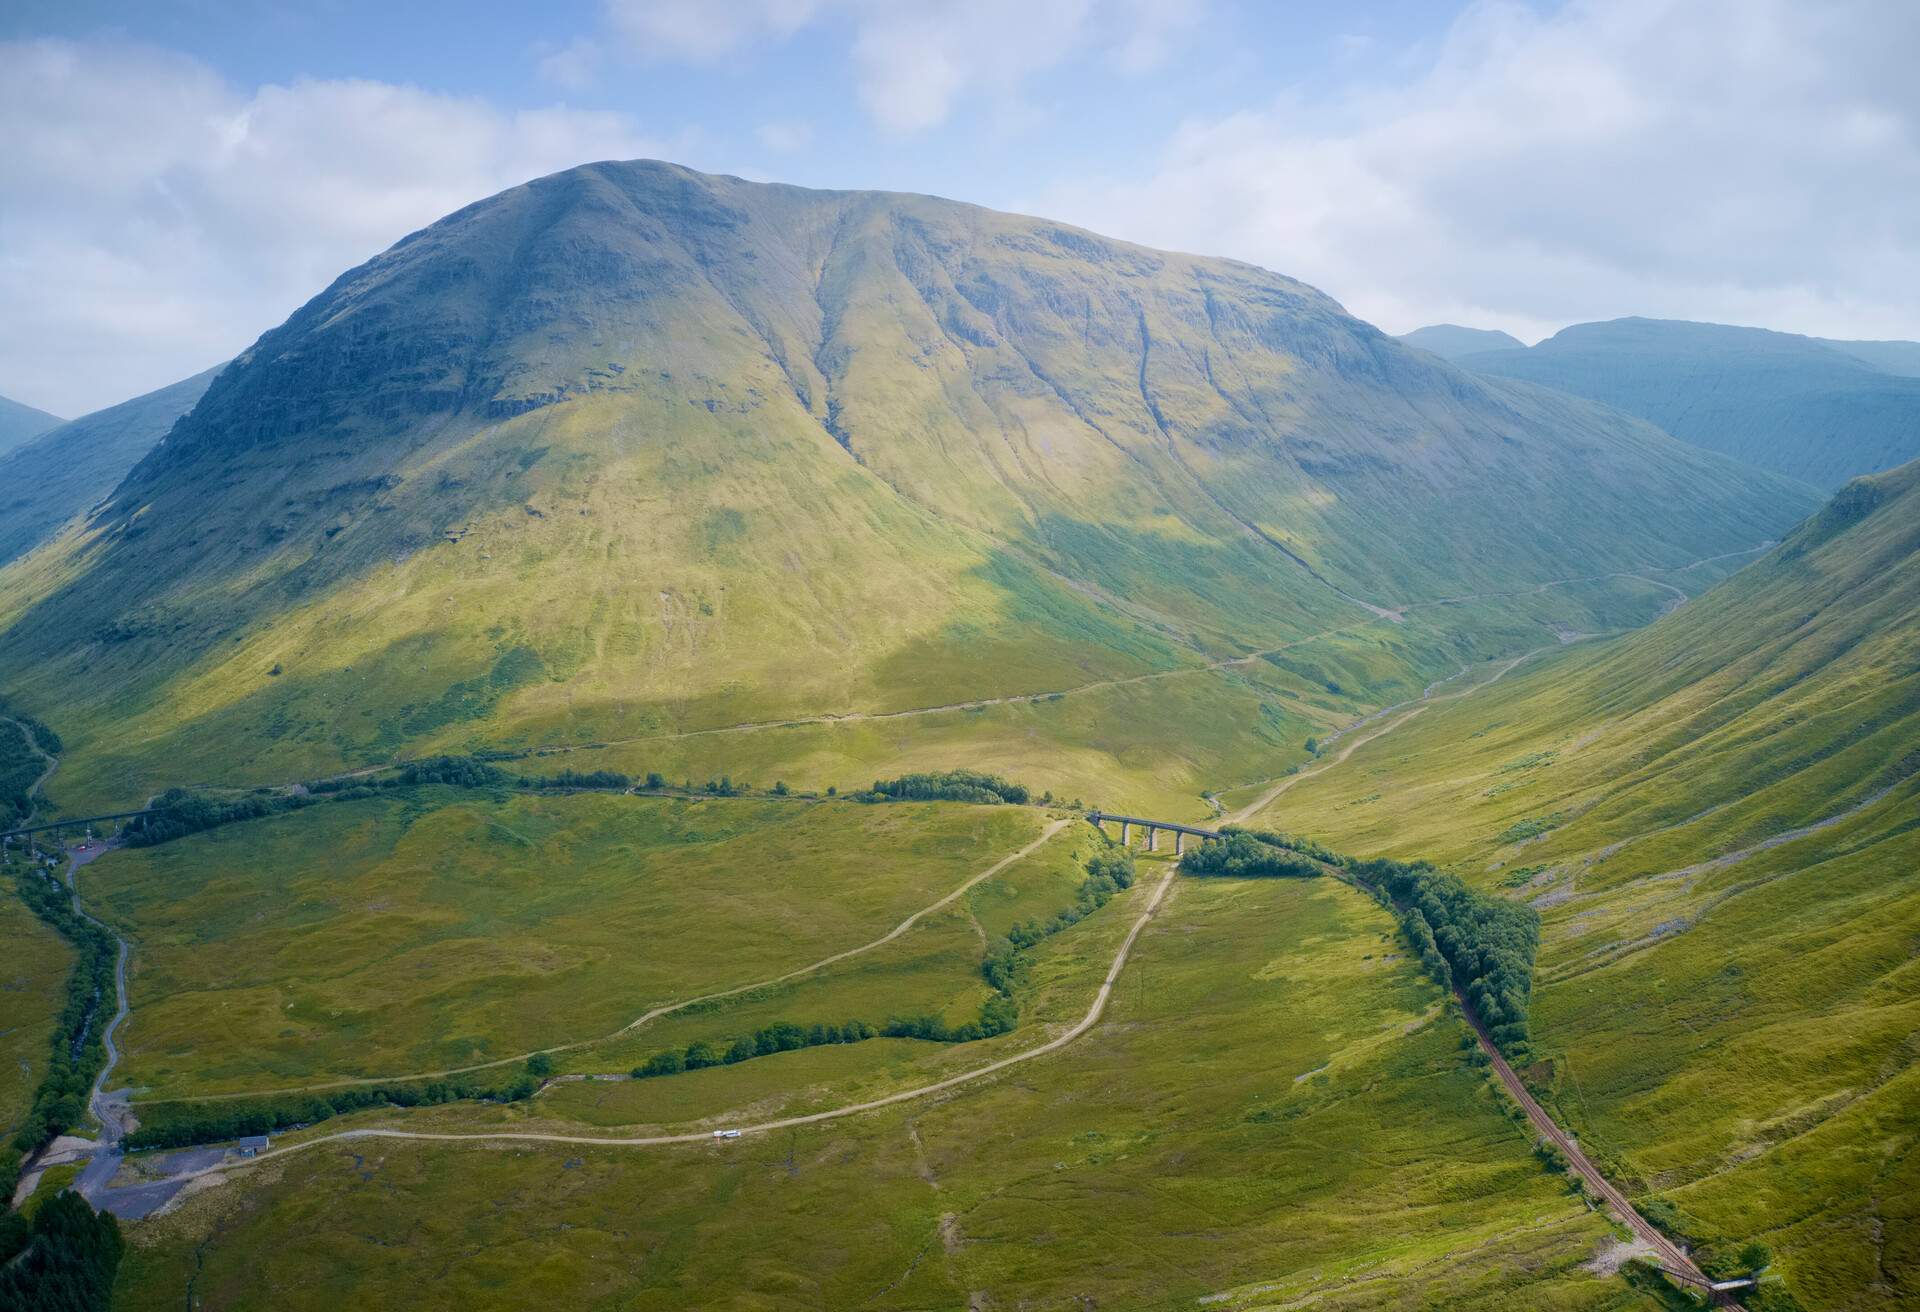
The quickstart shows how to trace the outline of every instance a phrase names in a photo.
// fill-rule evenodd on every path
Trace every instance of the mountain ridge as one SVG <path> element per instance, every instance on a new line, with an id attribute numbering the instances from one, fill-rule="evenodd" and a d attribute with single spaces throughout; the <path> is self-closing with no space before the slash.
<path id="1" fill-rule="evenodd" d="M 1456 359 L 1463 369 L 1539 383 L 1626 410 L 1691 443 L 1832 491 L 1848 478 L 1891 468 L 1920 455 L 1920 377 L 1911 377 L 1905 346 L 1920 360 L 1920 347 L 1909 343 L 1847 343 L 1737 326 L 1633 317 L 1571 326 L 1528 349 L 1463 354 Z"/>
<path id="2" fill-rule="evenodd" d="M 1427 599 L 1504 591 L 1516 582 L 1670 566 L 1776 536 L 1813 504 L 1796 486 L 1699 453 L 1632 419 L 1522 383 L 1477 378 L 1394 342 L 1303 283 L 1235 262 L 1152 251 L 1052 223 L 921 196 L 806 191 L 637 162 L 581 166 L 466 207 L 346 274 L 234 361 L 76 536 L 0 574 L 0 683 L 77 724 L 68 741 L 144 741 L 120 787 L 144 788 L 169 736 L 185 732 L 237 769 L 220 742 L 276 743 L 286 771 L 375 759 L 412 745 L 592 738 L 835 710 L 894 710 L 1191 666 L 1285 643 Z M 1369 680 L 1420 678 L 1464 633 L 1427 625 L 1416 638 L 1368 640 Z M 1645 603 L 1597 593 L 1567 600 L 1587 628 Z"/>
<path id="3" fill-rule="evenodd" d="M 0 396 L 0 455 L 4 455 L 67 421 L 46 411 Z"/>
<path id="4" fill-rule="evenodd" d="M 197 401 L 224 364 L 179 382 L 57 426 L 0 455 L 0 488 L 15 489 L 11 496 L 0 492 L 0 566 L 37 547 L 77 515 L 104 501 L 138 462 Z"/>
<path id="5" fill-rule="evenodd" d="M 1524 349 L 1525 344 L 1505 331 L 1467 327 L 1455 324 L 1443 323 L 1425 326 L 1399 335 L 1398 340 L 1452 360 L 1471 354 L 1504 349 Z"/>

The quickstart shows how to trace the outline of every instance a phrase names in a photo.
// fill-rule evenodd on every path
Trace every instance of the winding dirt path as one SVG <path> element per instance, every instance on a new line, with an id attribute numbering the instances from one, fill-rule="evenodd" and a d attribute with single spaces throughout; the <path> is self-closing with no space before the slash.
<path id="1" fill-rule="evenodd" d="M 1157 910 L 1177 875 L 1177 867 L 1170 863 L 1116 953 L 1085 1015 L 1069 1029 L 1040 1045 L 959 1074 L 913 1088 L 819 1112 L 727 1127 L 741 1136 L 762 1134 L 856 1115 L 935 1094 L 980 1080 L 1009 1068 L 1061 1050 L 1082 1037 L 1099 1022 L 1138 937 Z M 168 1178 L 170 1183 L 228 1174 L 328 1143 L 377 1138 L 446 1142 L 523 1141 L 592 1146 L 638 1148 L 713 1142 L 717 1132 L 705 1131 L 653 1136 L 596 1136 L 534 1131 L 429 1132 L 379 1127 L 366 1127 L 335 1132 L 263 1152 L 254 1158 L 198 1168 Z"/>
<path id="2" fill-rule="evenodd" d="M 901 937 L 927 916 L 949 906 L 979 884 L 1033 853 L 1072 823 L 1071 818 L 1051 821 L 1032 842 L 975 874 L 941 898 L 917 910 L 881 937 L 776 976 L 654 1007 L 612 1033 L 455 1068 L 367 1077 L 356 1077 L 269 1089 L 142 1100 L 144 1104 L 225 1101 L 426 1079 L 437 1079 L 526 1062 L 535 1052 L 554 1053 L 574 1051 L 618 1039 L 665 1016 L 696 1006 L 802 978 L 835 964 L 875 950 Z"/>

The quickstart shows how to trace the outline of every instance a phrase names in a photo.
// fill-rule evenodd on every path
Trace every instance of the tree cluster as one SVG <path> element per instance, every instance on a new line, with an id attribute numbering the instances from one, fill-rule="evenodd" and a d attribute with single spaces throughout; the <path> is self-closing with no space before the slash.
<path id="1" fill-rule="evenodd" d="M 310 803 L 311 799 L 297 795 L 258 793 L 231 800 L 215 800 L 177 787 L 164 792 L 145 813 L 129 820 L 123 830 L 123 842 L 134 847 L 152 846 L 194 833 L 241 821 L 261 818 L 293 810 Z"/>
<path id="2" fill-rule="evenodd" d="M 1234 878 L 1315 877 L 1322 871 L 1316 862 L 1285 847 L 1243 830 L 1228 830 L 1219 839 L 1207 839 L 1197 847 L 1189 848 L 1183 856 L 1179 868 L 1183 874 L 1198 876 L 1218 876 Z"/>
<path id="3" fill-rule="evenodd" d="M 16 876 L 16 887 L 31 909 L 74 947 L 77 957 L 67 982 L 65 1003 L 55 1025 L 47 1070 L 36 1088 L 31 1106 L 12 1140 L 12 1146 L 25 1155 L 84 1120 L 88 1095 L 105 1058 L 103 1031 L 116 997 L 114 975 L 117 946 L 111 933 L 76 913 L 66 890 L 50 878 L 29 871 Z"/>
<path id="4" fill-rule="evenodd" d="M 544 789 L 623 791 L 632 786 L 633 780 L 626 774 L 608 770 L 583 772 L 565 769 L 553 775 L 523 777 L 518 782 L 524 787 Z"/>
<path id="5" fill-rule="evenodd" d="M 1456 985 L 1480 1017 L 1498 1046 L 1512 1058 L 1524 1055 L 1529 1036 L 1528 1025 L 1532 967 L 1539 940 L 1539 916 L 1532 908 L 1470 889 L 1458 878 L 1424 862 L 1409 864 L 1384 859 L 1350 864 L 1352 872 L 1390 897 L 1424 966 L 1445 985 Z"/>
<path id="6" fill-rule="evenodd" d="M 1009 1032 L 1018 1024 L 1018 1006 L 1010 996 L 998 995 L 987 1000 L 982 1006 L 979 1016 L 958 1026 L 951 1026 L 938 1017 L 926 1014 L 914 1016 L 889 1018 L 881 1030 L 882 1036 L 915 1039 L 945 1043 L 960 1043 L 971 1042 Z"/>
<path id="7" fill-rule="evenodd" d="M 79 1195 L 65 1191 L 45 1201 L 38 1208 L 30 1227 L 16 1215 L 8 1213 L 0 1227 L 0 1309 L 16 1312 L 103 1312 L 107 1309 L 124 1244 L 116 1219 L 108 1214 L 95 1212 Z"/>
<path id="8" fill-rule="evenodd" d="M 1285 832 L 1236 826 L 1225 826 L 1223 833 L 1244 833 L 1266 844 L 1310 857 L 1330 865 L 1343 866 L 1348 859 L 1342 854 L 1309 837 Z"/>
<path id="9" fill-rule="evenodd" d="M 129 846 L 149 846 L 229 824 L 287 812 L 321 800 L 354 801 L 399 789 L 435 785 L 469 789 L 504 788 L 623 791 L 633 785 L 630 776 L 614 771 L 579 772 L 565 769 L 554 775 L 524 776 L 502 770 L 481 755 L 435 756 L 403 764 L 389 774 L 377 776 L 347 776 L 309 781 L 296 793 L 283 793 L 267 789 L 233 800 L 214 799 L 177 788 L 163 793 L 146 813 L 129 820 L 122 835 Z M 664 780 L 656 773 L 647 777 L 648 788 L 664 787 Z"/>
<path id="10" fill-rule="evenodd" d="M 871 791 L 859 799 L 870 802 L 944 800 L 986 804 L 1026 804 L 1030 799 L 1029 789 L 995 775 L 967 770 L 953 770 L 944 772 L 913 774 L 890 780 L 876 780 Z"/>

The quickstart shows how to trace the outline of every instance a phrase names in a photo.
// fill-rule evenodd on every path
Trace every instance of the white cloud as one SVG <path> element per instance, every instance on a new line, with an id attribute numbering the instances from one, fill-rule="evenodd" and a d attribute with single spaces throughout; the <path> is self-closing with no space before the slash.
<path id="1" fill-rule="evenodd" d="M 1064 185 L 1037 208 L 1149 243 L 1238 256 L 1308 280 L 1394 332 L 1442 319 L 1539 336 L 1571 321 L 1635 313 L 1756 323 L 1836 336 L 1920 336 L 1920 83 L 1909 64 L 1920 43 L 1920 7 L 1903 0 L 1579 0 L 1548 16 L 1514 3 L 1479 3 L 1462 16 L 1432 59 L 1396 85 L 1355 89 L 1311 106 L 1291 100 L 1182 126 L 1146 177 Z"/>
<path id="2" fill-rule="evenodd" d="M 761 39 L 786 37 L 813 20 L 823 8 L 819 0 L 607 0 L 606 10 L 612 26 L 642 58 L 715 61 Z"/>
<path id="3" fill-rule="evenodd" d="M 584 92 L 598 85 L 604 52 L 599 44 L 585 38 L 577 38 L 563 45 L 543 45 L 534 51 L 537 71 L 542 79 L 571 92 Z"/>
<path id="4" fill-rule="evenodd" d="M 809 123 L 798 121 L 778 121 L 762 124 L 756 131 L 757 138 L 766 149 L 781 154 L 791 154 L 806 149 L 813 141 L 813 129 Z"/>
<path id="5" fill-rule="evenodd" d="M 241 350 L 343 271 L 456 208 L 532 177 L 594 159 L 665 154 L 624 115 L 553 109 L 506 113 L 480 102 L 371 81 L 302 81 L 242 93 L 194 60 L 140 46 L 34 41 L 0 47 L 0 250 L 0 360 L 7 362 L 0 393 L 72 416 L 176 380 Z"/>
<path id="6" fill-rule="evenodd" d="M 711 62 L 761 42 L 778 42 L 813 24 L 839 19 L 851 25 L 851 55 L 859 100 L 878 127 L 892 135 L 910 135 L 945 123 L 963 96 L 982 95 L 1005 101 L 1017 96 L 1026 79 L 1084 54 L 1102 55 L 1123 73 L 1138 74 L 1157 68 L 1175 42 L 1198 21 L 1205 0 L 733 0 L 605 0 L 610 25 L 640 58 Z"/>

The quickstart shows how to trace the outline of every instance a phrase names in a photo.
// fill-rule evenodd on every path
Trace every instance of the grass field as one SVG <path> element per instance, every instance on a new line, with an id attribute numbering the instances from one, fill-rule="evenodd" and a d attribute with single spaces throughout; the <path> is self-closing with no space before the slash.
<path id="1" fill-rule="evenodd" d="M 336 1078 L 445 1069 L 610 1034 L 655 1005 L 773 976 L 875 938 L 1038 836 L 1047 818 L 1039 810 L 938 804 L 884 805 L 737 800 L 685 801 L 601 795 L 501 796 L 423 790 L 419 795 L 323 805 L 150 848 L 115 852 L 87 868 L 84 894 L 134 941 L 133 1018 L 124 1031 L 126 1079 L 161 1096 L 278 1087 Z"/>
<path id="2" fill-rule="evenodd" d="M 0 966 L 0 1143 L 11 1137 L 21 1117 L 31 1105 L 34 1090 L 46 1070 L 53 1025 L 65 1003 L 65 988 L 74 955 L 63 939 L 36 916 L 16 894 L 10 877 L 0 872 L 0 942 L 6 945 L 5 961 Z"/>
<path id="3" fill-rule="evenodd" d="M 1610 1230 L 1540 1166 L 1439 1007 L 1438 991 L 1397 955 L 1392 921 L 1352 891 L 1324 882 L 1183 882 L 1142 938 L 1105 1022 L 1073 1047 L 954 1094 L 764 1138 L 655 1151 L 523 1145 L 473 1147 L 383 1142 L 321 1147 L 194 1198 L 180 1212 L 137 1230 L 119 1293 L 125 1308 L 175 1307 L 188 1281 L 204 1307 L 520 1306 L 528 1302 L 617 1307 L 1134 1307 L 1271 1307 L 1312 1295 L 1317 1307 L 1623 1308 L 1644 1306 L 1624 1284 L 1582 1268 Z M 1030 1025 L 1080 1013 L 1145 884 L 1039 950 Z M 716 1111 L 779 1105 L 760 1083 L 777 1070 L 790 1090 L 817 1078 L 816 1060 L 866 1056 L 857 1048 L 792 1053 L 686 1077 Z M 541 1101 L 489 1114 L 505 1124 L 547 1124 L 558 1109 Z M 408 1125 L 451 1124 L 452 1109 L 408 1119 Z"/>

